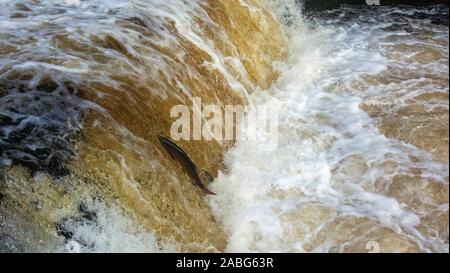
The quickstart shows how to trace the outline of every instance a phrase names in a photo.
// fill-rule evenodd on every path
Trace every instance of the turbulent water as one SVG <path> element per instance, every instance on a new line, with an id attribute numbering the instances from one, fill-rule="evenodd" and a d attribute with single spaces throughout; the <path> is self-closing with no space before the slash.
<path id="1" fill-rule="evenodd" d="M 372 251 L 395 252 L 448 252 L 448 7 L 436 7 L 424 9 L 381 7 L 370 9 L 345 7 L 312 15 L 314 19 L 307 22 L 291 5 L 286 12 L 286 2 L 273 1 L 272 5 L 285 24 L 291 47 L 287 63 L 280 64 L 280 77 L 267 92 L 254 93 L 252 99 L 256 102 L 280 107 L 278 146 L 271 144 L 270 140 L 257 143 L 238 142 L 224 157 L 229 171 L 220 174 L 211 188 L 219 195 L 210 199 L 211 207 L 229 235 L 227 251 L 360 252 Z"/>
<path id="2" fill-rule="evenodd" d="M 267 88 L 275 77 L 271 62 L 283 59 L 286 52 L 284 39 L 279 25 L 264 5 L 256 1 L 195 1 L 105 0 L 75 1 L 55 0 L 11 1 L 0 1 L 0 122 L 1 186 L 0 229 L 2 249 L 13 251 L 58 251 L 65 249 L 76 251 L 156 251 L 170 249 L 178 251 L 222 251 L 227 243 L 220 226 L 214 219 L 201 193 L 178 166 L 165 152 L 157 139 L 157 135 L 169 135 L 172 119 L 169 114 L 172 106 L 180 104 L 192 105 L 192 97 L 201 97 L 204 103 L 221 105 L 247 103 L 249 92 L 258 88 Z M 213 141 L 178 142 L 199 168 L 215 175 L 221 163 L 222 152 L 230 144 Z"/>
<path id="3" fill-rule="evenodd" d="M 159 252 L 185 251 L 274 252 L 449 252 L 448 201 L 448 136 L 448 7 L 346 7 L 306 14 L 297 0 L 224 0 L 194 1 L 168 0 L 0 1 L 0 251 L 27 252 Z M 212 141 L 179 142 L 196 164 L 216 177 L 210 188 L 218 195 L 205 198 L 163 151 L 156 138 L 158 134 L 169 135 L 171 106 L 181 103 L 190 105 L 194 96 L 219 105 L 247 103 L 279 108 L 278 133 L 259 141 L 238 140 L 235 144 Z"/>

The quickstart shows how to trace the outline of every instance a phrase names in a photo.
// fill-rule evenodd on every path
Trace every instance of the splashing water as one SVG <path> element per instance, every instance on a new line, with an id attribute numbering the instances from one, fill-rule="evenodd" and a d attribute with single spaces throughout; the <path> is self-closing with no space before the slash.
<path id="1" fill-rule="evenodd" d="M 368 252 L 448 252 L 448 8 L 440 6 L 423 8 L 353 7 L 303 14 L 298 0 L 269 0 L 268 5 L 278 19 L 274 19 L 264 1 L 244 0 L 167 1 L 157 0 L 64 0 L 0 1 L 0 252 L 220 252 Z M 168 133 L 172 121 L 169 115 L 171 107 L 181 103 L 189 105 L 193 97 L 201 97 L 206 104 L 231 105 L 247 103 L 279 108 L 278 134 L 259 141 L 238 141 L 225 155 L 222 169 L 222 155 L 228 144 L 203 141 L 178 143 L 192 158 L 199 168 L 218 175 L 210 188 L 218 195 L 203 198 L 187 177 L 162 150 L 155 136 Z"/>
<path id="2" fill-rule="evenodd" d="M 246 104 L 248 94 L 258 87 L 267 88 L 275 77 L 271 63 L 285 55 L 285 40 L 276 21 L 262 3 L 250 0 L 205 1 L 157 0 L 83 0 L 77 1 L 55 0 L 15 1 L 0 1 L 0 239 L 1 251 L 21 251 L 26 252 L 63 250 L 86 251 L 164 251 L 166 245 L 153 242 L 175 242 L 177 251 L 222 251 L 225 244 L 225 237 L 199 192 L 186 175 L 164 151 L 156 135 L 169 135 L 172 120 L 170 113 L 172 107 L 179 104 L 191 105 L 193 97 L 201 97 L 204 104 Z M 178 143 L 192 158 L 198 167 L 214 175 L 219 167 L 226 144 L 205 140 Z M 95 209 L 100 218 L 95 222 L 79 219 L 81 203 L 97 198 L 104 207 Z"/>
<path id="3" fill-rule="evenodd" d="M 269 141 L 251 142 L 240 141 L 225 155 L 226 171 L 221 173 L 211 187 L 217 195 L 208 199 L 214 214 L 221 222 L 229 238 L 226 250 L 230 252 L 368 252 L 374 243 L 382 252 L 448 252 L 448 166 L 444 158 L 448 156 L 448 29 L 445 22 L 430 23 L 428 18 L 445 18 L 448 13 L 447 7 L 435 7 L 426 9 L 381 7 L 374 9 L 347 7 L 315 14 L 313 20 L 307 21 L 293 1 L 270 1 L 271 6 L 285 26 L 284 30 L 289 38 L 290 52 L 286 63 L 279 64 L 280 77 L 267 92 L 257 92 L 252 95 L 253 102 L 280 106 L 278 146 Z M 383 119 L 393 122 L 396 130 L 409 126 L 408 131 L 420 131 L 422 126 L 420 111 L 427 115 L 427 132 L 411 134 L 406 138 L 383 127 Z M 416 145 L 423 138 L 428 138 L 428 145 Z M 367 105 L 375 106 L 378 111 L 368 109 Z M 421 101 L 418 96 L 430 97 Z"/>

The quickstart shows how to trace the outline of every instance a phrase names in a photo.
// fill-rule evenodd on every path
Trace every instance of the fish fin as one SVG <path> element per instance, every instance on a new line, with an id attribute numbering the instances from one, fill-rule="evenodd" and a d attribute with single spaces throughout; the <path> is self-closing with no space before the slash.
<path id="1" fill-rule="evenodd" d="M 207 195 L 217 195 L 215 193 L 206 188 L 205 188 L 201 190 L 203 191 L 203 193 Z"/>
<path id="2" fill-rule="evenodd" d="M 201 179 L 204 185 L 205 185 L 202 189 L 203 193 L 207 195 L 216 195 L 216 194 L 208 189 L 207 190 L 207 186 L 213 182 L 214 180 L 214 179 L 206 170 L 202 170 L 201 173 Z"/>
<path id="3" fill-rule="evenodd" d="M 212 183 L 214 181 L 214 177 L 211 177 L 213 176 L 209 174 L 206 170 L 202 170 L 201 173 L 201 178 L 204 183 L 204 184 L 208 185 Z"/>

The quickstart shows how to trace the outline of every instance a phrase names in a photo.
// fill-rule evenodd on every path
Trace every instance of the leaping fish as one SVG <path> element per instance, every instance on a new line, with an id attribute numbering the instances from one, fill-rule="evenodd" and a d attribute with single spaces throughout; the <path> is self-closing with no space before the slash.
<path id="1" fill-rule="evenodd" d="M 162 136 L 158 135 L 158 139 L 163 147 L 171 157 L 171 158 L 179 163 L 185 172 L 194 182 L 202 191 L 205 194 L 216 195 L 212 191 L 208 190 L 204 184 L 203 184 L 197 171 L 197 167 L 196 166 L 185 152 L 177 145 L 168 139 Z"/>

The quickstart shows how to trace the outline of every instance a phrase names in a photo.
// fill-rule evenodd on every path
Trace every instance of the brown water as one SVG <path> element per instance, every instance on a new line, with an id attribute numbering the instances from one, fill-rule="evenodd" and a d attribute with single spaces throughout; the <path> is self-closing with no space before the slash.
<path id="1" fill-rule="evenodd" d="M 253 100 L 266 105 L 278 104 L 280 110 L 277 146 L 270 139 L 257 142 L 239 141 L 225 156 L 226 173 L 222 171 L 211 187 L 218 195 L 209 200 L 215 216 L 222 224 L 229 237 L 226 251 L 237 252 L 265 252 L 269 251 L 290 252 L 448 252 L 448 9 L 444 7 L 414 8 L 378 7 L 370 8 L 342 7 L 338 9 L 315 13 L 306 17 L 292 5 L 285 9 L 289 1 L 272 1 L 271 6 L 282 23 L 290 45 L 287 61 L 279 66 L 280 76 L 266 93 L 251 94 Z"/>
<path id="2" fill-rule="evenodd" d="M 343 8 L 314 14 L 311 21 L 290 1 L 222 0 L 196 1 L 163 0 L 101 1 L 74 1 L 14 0 L 0 3 L 0 251 L 64 251 L 87 252 L 181 251 L 208 252 L 222 251 L 339 252 L 448 252 L 448 9 L 444 7 L 418 8 Z M 170 109 L 177 104 L 192 105 L 192 97 L 201 97 L 205 104 L 281 104 L 278 146 L 268 142 L 238 142 L 230 149 L 232 143 L 211 141 L 177 141 L 202 171 L 206 170 L 216 178 L 211 187 L 217 196 L 205 198 L 158 144 L 157 135 L 168 135 L 171 124 Z"/>
<path id="3" fill-rule="evenodd" d="M 70 232 L 75 241 L 85 241 L 81 248 L 91 251 L 157 251 L 161 246 L 149 239 L 168 240 L 179 251 L 221 251 L 225 245 L 225 236 L 213 218 L 199 191 L 161 148 L 156 135 L 169 135 L 171 120 L 169 114 L 172 106 L 181 103 L 189 105 L 193 96 L 201 97 L 205 103 L 230 104 L 245 104 L 247 93 L 259 86 L 266 89 L 274 77 L 271 62 L 284 56 L 285 42 L 278 25 L 265 6 L 257 1 L 247 1 L 246 8 L 238 1 L 104 1 L 82 1 L 80 5 L 69 5 L 62 1 L 9 1 L 1 3 L 0 54 L 1 131 L 2 177 L 1 233 L 15 250 L 34 251 L 54 251 L 66 240 L 56 228 L 62 225 L 62 233 Z M 216 142 L 198 141 L 180 144 L 201 169 L 216 173 L 225 146 Z M 80 203 L 106 218 L 103 224 L 83 218 Z M 104 232 L 104 241 L 89 237 L 114 221 L 119 222 L 113 230 Z M 99 225 L 90 235 L 75 229 Z M 149 241 L 139 242 L 139 236 Z M 111 214 L 103 210 L 119 211 Z"/>

